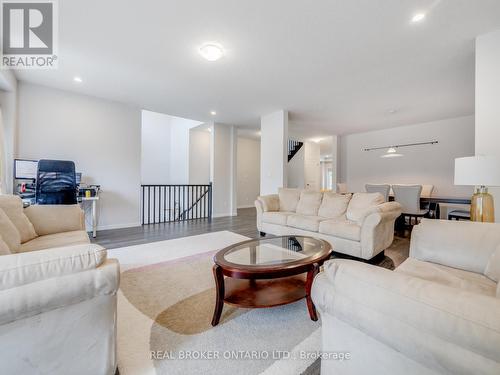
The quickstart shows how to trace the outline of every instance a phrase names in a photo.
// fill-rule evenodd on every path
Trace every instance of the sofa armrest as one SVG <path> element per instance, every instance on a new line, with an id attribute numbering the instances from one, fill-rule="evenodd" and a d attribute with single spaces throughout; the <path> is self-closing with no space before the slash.
<path id="1" fill-rule="evenodd" d="M 28 218 L 34 226 L 36 233 L 40 236 L 57 233 L 80 230 L 85 230 L 85 216 L 83 210 L 77 205 L 33 205 L 26 208 L 24 211 Z"/>
<path id="2" fill-rule="evenodd" d="M 106 261 L 107 254 L 105 249 L 99 245 L 95 244 L 83 244 L 77 245 L 43 250 L 2 256 L 0 258 L 0 290 L 4 290 L 21 286 L 46 279 L 57 277 L 89 270 L 95 269 L 101 265 Z"/>
<path id="3" fill-rule="evenodd" d="M 119 285 L 119 265 L 117 260 L 111 258 L 97 268 L 81 272 L 43 280 L 13 288 L 0 291 L 0 324 L 5 324 L 66 306 L 79 303 L 103 295 L 115 295 Z"/>
<path id="4" fill-rule="evenodd" d="M 257 201 L 260 201 L 262 205 L 263 212 L 268 212 L 279 211 L 280 207 L 279 206 L 279 196 L 276 194 L 271 195 L 261 196 L 257 197 Z"/>
<path id="5" fill-rule="evenodd" d="M 424 219 L 412 231 L 410 247 L 410 257 L 472 272 L 484 274 L 490 259 L 500 245 L 500 223 L 488 223 Z"/>
<path id="6" fill-rule="evenodd" d="M 447 369 L 446 373 L 495 373 L 500 367 L 500 299 L 476 294 L 358 262 L 343 260 L 334 260 L 325 263 L 325 270 L 317 276 L 313 283 L 312 294 L 313 301 L 322 314 L 327 314 L 336 318 L 427 367 L 435 369 Z M 473 371 L 478 368 L 489 368 L 490 372 Z M 325 332 L 322 334 L 336 334 Z"/>
<path id="7" fill-rule="evenodd" d="M 401 205 L 396 202 L 387 202 L 372 208 L 363 221 L 361 227 L 361 239 L 362 257 L 365 259 L 370 259 L 381 251 L 386 249 L 392 244 L 394 236 L 394 225 L 395 221 L 401 214 Z"/>

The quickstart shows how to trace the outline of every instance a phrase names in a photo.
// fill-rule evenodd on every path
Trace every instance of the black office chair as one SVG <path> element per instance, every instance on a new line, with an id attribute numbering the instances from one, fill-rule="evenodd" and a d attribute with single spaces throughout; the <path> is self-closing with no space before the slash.
<path id="1" fill-rule="evenodd" d="M 68 205 L 77 203 L 77 189 L 75 168 L 75 164 L 71 161 L 49 160 L 40 160 L 38 163 L 36 186 L 36 204 L 63 204 Z"/>

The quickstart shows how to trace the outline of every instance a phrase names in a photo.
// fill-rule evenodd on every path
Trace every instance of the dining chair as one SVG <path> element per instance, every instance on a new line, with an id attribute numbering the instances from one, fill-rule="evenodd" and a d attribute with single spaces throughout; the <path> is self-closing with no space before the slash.
<path id="1" fill-rule="evenodd" d="M 433 190 L 434 190 L 434 185 L 430 184 L 422 184 L 422 187 L 421 198 L 431 198 Z M 429 213 L 430 216 L 436 218 L 437 208 L 438 203 L 435 203 L 425 202 L 426 208 L 428 209 Z"/>
<path id="2" fill-rule="evenodd" d="M 366 184 L 365 187 L 366 192 L 370 193 L 374 193 L 378 192 L 382 194 L 383 195 L 386 202 L 388 201 L 389 197 L 389 193 L 391 188 L 390 185 L 386 184 Z"/>
<path id="3" fill-rule="evenodd" d="M 423 209 L 420 208 L 420 201 L 422 189 L 422 185 L 391 185 L 394 192 L 394 200 L 399 203 L 402 207 L 402 216 L 406 222 L 406 218 L 408 218 L 408 222 L 410 226 L 418 224 L 420 218 L 427 216 L 429 213 L 429 208 Z M 414 224 L 412 224 L 412 219 L 414 219 Z"/>
<path id="4" fill-rule="evenodd" d="M 347 184 L 345 183 L 337 183 L 337 193 L 342 194 L 347 194 L 348 192 Z"/>

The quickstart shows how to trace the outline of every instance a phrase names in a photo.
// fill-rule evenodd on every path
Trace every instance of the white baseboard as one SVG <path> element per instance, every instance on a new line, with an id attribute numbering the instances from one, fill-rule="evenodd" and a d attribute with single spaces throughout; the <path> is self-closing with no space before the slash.
<path id="1" fill-rule="evenodd" d="M 107 225 L 98 225 L 97 227 L 97 231 L 103 230 L 118 229 L 125 228 L 142 226 L 140 222 L 134 222 L 132 223 L 113 224 Z"/>
<path id="2" fill-rule="evenodd" d="M 256 206 L 252 204 L 253 205 L 244 205 L 236 207 L 239 209 L 248 208 L 253 208 Z"/>
<path id="3" fill-rule="evenodd" d="M 211 217 L 216 218 L 225 217 L 234 216 L 238 216 L 234 213 L 222 213 L 220 214 L 213 214 L 213 216 Z"/>

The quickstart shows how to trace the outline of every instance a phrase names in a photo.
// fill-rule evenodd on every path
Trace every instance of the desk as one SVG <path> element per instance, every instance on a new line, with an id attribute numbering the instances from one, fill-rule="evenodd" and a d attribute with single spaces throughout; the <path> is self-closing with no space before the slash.
<path id="1" fill-rule="evenodd" d="M 97 220 L 97 204 L 99 200 L 99 196 L 95 196 L 93 197 L 78 197 L 78 201 L 82 204 L 84 204 L 84 202 L 91 202 L 92 206 L 92 234 L 93 238 L 96 238 Z"/>

